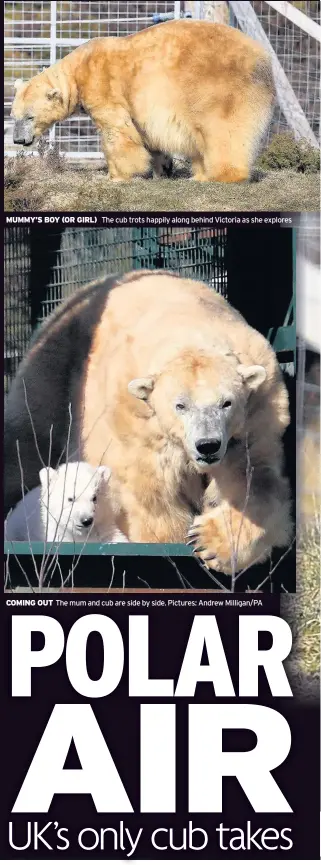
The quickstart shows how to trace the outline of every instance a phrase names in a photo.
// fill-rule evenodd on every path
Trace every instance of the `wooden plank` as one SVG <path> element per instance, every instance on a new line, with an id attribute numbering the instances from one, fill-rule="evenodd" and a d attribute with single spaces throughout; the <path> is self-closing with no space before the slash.
<path id="1" fill-rule="evenodd" d="M 278 2 L 270 0 L 265 0 L 266 4 L 285 17 L 306 33 L 319 42 L 321 42 L 321 26 L 316 22 L 286 0 L 278 0 Z"/>
<path id="2" fill-rule="evenodd" d="M 318 147 L 318 141 L 312 130 L 303 110 L 276 54 L 251 4 L 248 0 L 229 0 L 229 4 L 242 30 L 260 42 L 269 52 L 271 57 L 278 102 L 281 108 L 289 126 L 292 130 L 296 139 L 304 139 L 310 142 L 313 146 Z"/>

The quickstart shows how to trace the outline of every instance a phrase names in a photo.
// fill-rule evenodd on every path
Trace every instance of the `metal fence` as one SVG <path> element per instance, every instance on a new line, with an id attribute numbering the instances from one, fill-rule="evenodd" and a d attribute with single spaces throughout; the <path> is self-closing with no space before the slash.
<path id="1" fill-rule="evenodd" d="M 152 25 L 158 16 L 179 17 L 187 7 L 193 16 L 203 18 L 215 14 L 215 3 L 196 2 L 188 3 L 153 0 L 138 2 L 129 2 L 4 2 L 5 53 L 4 62 L 5 81 L 4 98 L 5 152 L 10 154 L 16 151 L 12 141 L 12 124 L 10 118 L 14 81 L 18 78 L 28 79 L 63 57 L 84 41 L 99 36 L 122 36 L 133 33 Z M 305 13 L 297 25 L 272 7 L 284 7 L 290 4 L 242 1 L 226 3 L 230 16 L 230 23 L 267 45 L 272 55 L 278 90 L 279 102 L 273 125 L 273 132 L 289 128 L 299 137 L 304 137 L 316 144 L 319 127 L 319 43 L 314 29 L 314 35 L 309 34 L 309 21 L 318 31 L 319 4 L 311 1 L 299 4 Z M 50 142 L 56 142 L 60 151 L 73 158 L 98 158 L 102 156 L 99 136 L 87 115 L 78 110 L 73 116 L 61 124 L 56 124 L 49 134 Z"/>
<path id="2" fill-rule="evenodd" d="M 52 226 L 7 226 L 4 237 L 5 281 L 4 286 L 5 334 L 5 390 L 7 390 L 27 347 L 32 331 L 62 300 L 75 291 L 77 287 L 108 273 L 122 273 L 138 269 L 170 269 L 184 276 L 202 280 L 228 298 L 254 328 L 262 332 L 272 343 L 282 362 L 294 363 L 295 345 L 293 253 L 292 232 L 269 229 L 269 238 L 274 248 L 274 255 L 267 260 L 266 253 L 267 235 L 262 229 L 253 227 L 242 231 L 234 227 L 217 229 L 204 227 L 59 228 Z"/>
<path id="3" fill-rule="evenodd" d="M 317 146 L 320 132 L 320 47 L 321 29 L 319 25 L 320 17 L 320 3 L 309 0 L 296 4 L 292 10 L 294 20 L 287 16 L 291 13 L 290 4 L 282 2 L 263 2 L 259 0 L 252 2 L 235 2 L 229 2 L 230 14 L 230 23 L 260 42 L 268 49 L 271 55 L 277 94 L 277 104 L 270 130 L 271 134 L 290 130 L 298 138 L 309 140 L 312 145 Z"/>
<path id="4" fill-rule="evenodd" d="M 183 275 L 202 279 L 222 294 L 227 295 L 227 268 L 226 261 L 227 229 L 135 228 L 68 228 L 61 230 L 31 226 L 15 226 L 5 228 L 4 247 L 5 269 L 4 300 L 5 322 L 4 352 L 6 392 L 21 360 L 25 353 L 33 330 L 65 298 L 74 292 L 77 287 L 108 273 L 122 273 L 141 268 L 164 268 L 173 270 Z"/>
<path id="5" fill-rule="evenodd" d="M 153 24 L 153 16 L 170 14 L 179 17 L 180 3 L 165 0 L 149 2 L 138 2 L 132 0 L 128 2 L 4 2 L 5 26 L 5 56 L 4 60 L 5 76 L 4 107 L 5 129 L 5 150 L 15 149 L 12 143 L 12 125 L 9 117 L 13 98 L 13 82 L 18 78 L 28 79 L 67 55 L 79 45 L 92 38 L 111 36 L 125 36 L 139 31 Z M 99 136 L 88 115 L 78 109 L 74 115 L 62 123 L 56 124 L 49 134 L 50 143 L 56 142 L 60 151 L 75 158 L 95 158 L 102 156 Z"/>

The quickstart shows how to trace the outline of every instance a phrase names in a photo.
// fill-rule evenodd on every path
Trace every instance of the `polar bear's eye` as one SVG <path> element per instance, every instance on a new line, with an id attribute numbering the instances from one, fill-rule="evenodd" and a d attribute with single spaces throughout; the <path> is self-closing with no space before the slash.
<path id="1" fill-rule="evenodd" d="M 182 401 L 178 401 L 180 402 L 177 402 L 175 407 L 177 411 L 182 411 L 186 410 L 186 405 Z"/>
<path id="2" fill-rule="evenodd" d="M 230 408 L 232 404 L 230 400 L 227 400 L 223 403 L 222 408 L 225 409 Z"/>
<path id="3" fill-rule="evenodd" d="M 92 498 L 92 502 L 95 503 L 97 501 L 97 497 L 95 494 Z"/>

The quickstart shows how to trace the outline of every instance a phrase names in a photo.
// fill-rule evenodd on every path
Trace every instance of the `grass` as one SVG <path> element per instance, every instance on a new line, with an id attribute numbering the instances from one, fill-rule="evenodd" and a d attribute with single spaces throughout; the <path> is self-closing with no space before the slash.
<path id="1" fill-rule="evenodd" d="M 303 529 L 299 540 L 297 564 L 298 574 L 298 600 L 300 611 L 297 622 L 297 642 L 301 668 L 307 673 L 318 674 L 320 670 L 320 526 L 316 523 Z"/>
<path id="2" fill-rule="evenodd" d="M 320 442 L 319 407 L 319 395 L 308 390 L 305 393 L 305 432 L 299 453 L 299 474 L 301 478 L 300 507 L 301 514 L 297 542 L 297 584 L 296 595 L 282 595 L 281 611 L 293 627 L 293 647 L 291 662 L 296 678 L 301 684 L 303 694 L 316 694 L 319 685 L 320 667 L 320 473 L 319 464 Z M 317 385 L 320 380 L 320 364 L 316 362 L 310 373 L 309 382 Z"/>
<path id="3" fill-rule="evenodd" d="M 274 170 L 258 173 L 255 181 L 239 184 L 209 183 L 194 182 L 179 171 L 171 179 L 135 179 L 129 182 L 115 183 L 109 182 L 105 164 L 74 165 L 61 158 L 23 156 L 5 158 L 4 199 L 4 209 L 8 212 L 39 211 L 73 211 L 77 212 L 122 211 L 182 211 L 210 211 L 214 212 L 235 211 L 318 211 L 320 206 L 319 195 L 319 173 L 300 173 L 292 169 Z"/>
<path id="4" fill-rule="evenodd" d="M 297 589 L 295 595 L 281 595 L 281 613 L 291 626 L 293 637 L 293 647 L 288 666 L 288 671 L 291 675 L 290 679 L 293 685 L 293 691 L 295 695 L 304 699 L 319 699 L 320 663 L 320 521 L 318 516 L 315 521 L 305 524 L 300 531 L 298 541 L 297 566 Z"/>

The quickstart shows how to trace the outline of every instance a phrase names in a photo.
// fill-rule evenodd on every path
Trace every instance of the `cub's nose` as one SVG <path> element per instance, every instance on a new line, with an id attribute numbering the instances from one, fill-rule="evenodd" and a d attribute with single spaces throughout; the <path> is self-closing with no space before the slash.
<path id="1" fill-rule="evenodd" d="M 25 137 L 22 135 L 21 135 L 15 134 L 17 135 L 13 135 L 13 143 L 16 144 L 20 144 L 24 145 L 25 143 Z"/>
<path id="2" fill-rule="evenodd" d="M 203 438 L 196 441 L 195 445 L 198 452 L 205 460 L 210 460 L 211 458 L 215 458 L 215 456 L 221 447 L 221 439 L 218 438 L 212 439 Z"/>
<path id="3" fill-rule="evenodd" d="M 91 517 L 86 517 L 88 518 L 83 518 L 81 521 L 82 525 L 87 528 L 91 526 L 93 522 L 93 518 Z"/>

